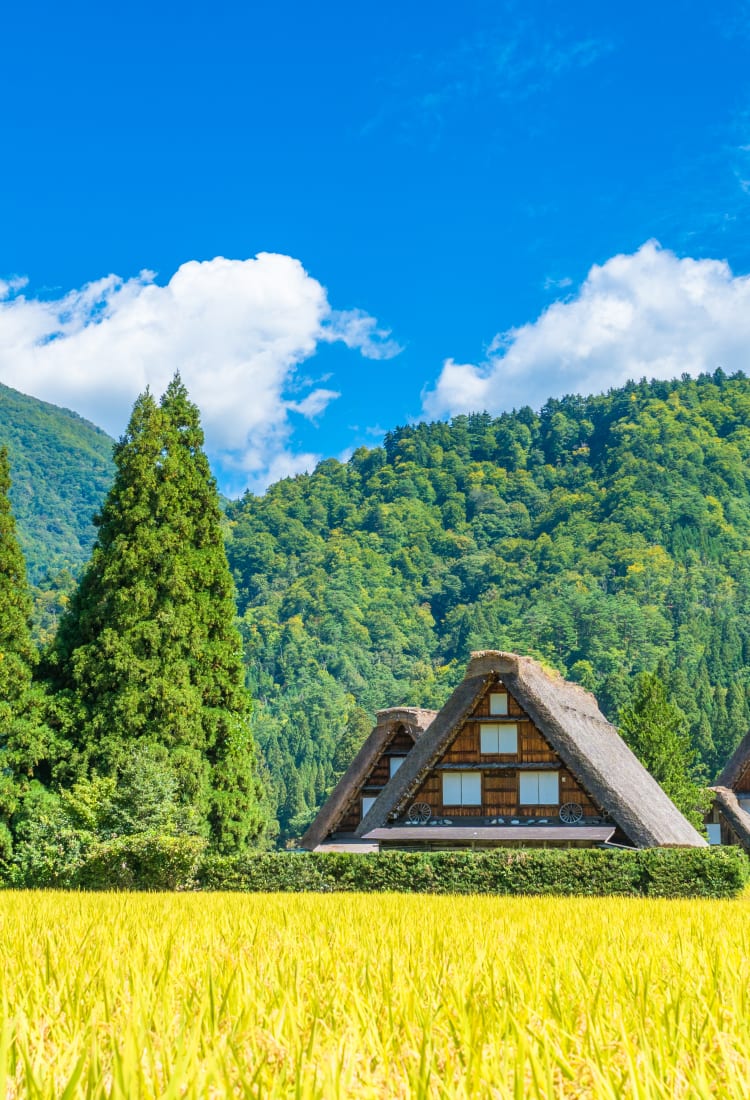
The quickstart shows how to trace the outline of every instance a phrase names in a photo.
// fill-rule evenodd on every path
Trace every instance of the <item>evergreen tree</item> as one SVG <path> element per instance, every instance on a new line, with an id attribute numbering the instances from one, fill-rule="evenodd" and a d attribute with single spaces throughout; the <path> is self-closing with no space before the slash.
<path id="1" fill-rule="evenodd" d="M 15 523 L 9 499 L 10 473 L 7 448 L 0 449 L 0 857 L 9 850 L 9 820 L 16 809 L 28 780 L 43 769 L 51 750 L 52 733 L 44 720 L 44 697 L 40 688 L 33 683 L 33 672 L 38 657 L 30 633 L 31 602 L 27 586 L 24 559 L 16 538 Z"/>
<path id="2" fill-rule="evenodd" d="M 702 777 L 696 762 L 697 754 L 691 745 L 690 736 L 683 712 L 669 698 L 663 682 L 653 673 L 643 673 L 637 678 L 630 702 L 621 709 L 619 719 L 620 733 L 637 757 L 658 782 L 680 811 L 698 828 L 702 825 L 703 815 L 710 799 L 700 782 Z"/>
<path id="3" fill-rule="evenodd" d="M 60 629 L 51 662 L 51 672 L 64 700 L 74 751 L 68 771 L 69 780 L 91 772 L 114 776 L 123 770 L 136 747 L 144 742 L 166 747 L 181 801 L 192 810 L 219 851 L 237 851 L 263 839 L 268 829 L 268 815 L 255 747 L 249 728 L 249 697 L 245 688 L 240 637 L 235 624 L 234 589 L 224 550 L 218 494 L 203 448 L 198 411 L 177 375 L 158 405 L 148 391 L 137 400 L 127 431 L 115 449 L 116 477 L 97 523 L 99 531 L 92 558 Z"/>
<path id="4" fill-rule="evenodd" d="M 335 781 L 337 782 L 352 762 L 357 753 L 372 730 L 372 721 L 363 709 L 355 705 L 350 711 L 341 737 L 336 746 L 332 761 L 332 767 Z"/>

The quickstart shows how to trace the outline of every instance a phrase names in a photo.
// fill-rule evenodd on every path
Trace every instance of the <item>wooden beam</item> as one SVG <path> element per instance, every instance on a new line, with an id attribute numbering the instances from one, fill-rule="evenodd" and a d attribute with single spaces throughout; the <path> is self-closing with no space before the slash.
<path id="1" fill-rule="evenodd" d="M 472 763 L 445 763 L 436 765 L 433 770 L 444 771 L 477 771 L 500 770 L 529 770 L 533 771 L 558 770 L 564 767 L 560 761 L 554 762 L 512 762 L 508 763 L 502 762 Z"/>

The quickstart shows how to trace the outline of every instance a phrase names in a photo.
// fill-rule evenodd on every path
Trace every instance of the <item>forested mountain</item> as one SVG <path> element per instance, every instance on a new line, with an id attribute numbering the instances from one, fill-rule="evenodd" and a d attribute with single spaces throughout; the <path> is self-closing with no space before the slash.
<path id="1" fill-rule="evenodd" d="M 36 584 L 60 571 L 78 567 L 88 558 L 95 538 L 92 517 L 103 501 L 113 476 L 112 451 L 113 441 L 107 434 L 75 413 L 41 401 L 0 384 L 0 445 L 7 444 L 12 478 L 11 499 L 30 580 Z"/>
<path id="2" fill-rule="evenodd" d="M 281 481 L 261 497 L 247 495 L 230 507 L 229 557 L 236 581 L 259 738 L 277 786 L 282 826 L 293 834 L 309 816 L 333 780 L 335 747 L 367 711 L 392 704 L 440 705 L 459 678 L 471 648 L 506 648 L 536 655 L 596 692 L 610 718 L 627 701 L 634 673 L 657 668 L 689 720 L 693 740 L 712 775 L 750 723 L 750 381 L 718 372 L 692 380 L 631 384 L 605 395 L 549 401 L 538 414 L 528 408 L 494 418 L 484 413 L 388 433 L 383 447 L 358 450 L 346 464 L 327 459 L 312 474 Z"/>
<path id="3" fill-rule="evenodd" d="M 495 418 L 482 414 L 397 429 L 386 436 L 384 447 L 358 450 L 346 464 L 327 459 L 312 474 L 278 482 L 262 498 L 248 495 L 228 507 L 227 549 L 237 588 L 256 733 L 270 767 L 284 832 L 297 835 L 351 755 L 376 708 L 398 703 L 439 706 L 460 677 L 471 648 L 502 647 L 534 654 L 595 691 L 611 719 L 629 699 L 634 673 L 656 669 L 689 719 L 692 738 L 711 776 L 750 723 L 750 380 L 720 372 L 694 380 L 632 384 L 605 395 L 550 401 L 538 414 L 527 408 Z M 0 387 L 0 441 L 9 445 L 17 526 L 32 578 L 83 562 L 94 539 L 90 521 L 112 481 L 111 440 L 77 416 Z M 48 641 L 56 618 L 37 589 L 38 636 Z"/>

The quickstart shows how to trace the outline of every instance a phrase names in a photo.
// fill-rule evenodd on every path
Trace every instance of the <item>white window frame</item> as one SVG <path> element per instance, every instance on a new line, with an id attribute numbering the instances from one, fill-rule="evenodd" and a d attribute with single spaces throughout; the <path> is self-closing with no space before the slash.
<path id="1" fill-rule="evenodd" d="M 489 723 L 481 722 L 480 727 L 480 751 L 482 755 L 514 755 L 518 753 L 518 723 Z"/>
<path id="2" fill-rule="evenodd" d="M 392 779 L 406 759 L 405 755 L 401 756 L 391 756 L 389 759 L 389 775 Z"/>
<path id="3" fill-rule="evenodd" d="M 371 796 L 363 795 L 362 798 L 362 821 L 375 802 L 378 796 Z"/>
<path id="4" fill-rule="evenodd" d="M 509 701 L 507 692 L 491 692 L 489 696 L 489 712 L 491 716 L 507 716 L 509 712 Z"/>
<path id="5" fill-rule="evenodd" d="M 444 771 L 442 775 L 442 794 L 444 806 L 482 806 L 482 773 L 478 771 Z"/>
<path id="6" fill-rule="evenodd" d="M 528 771 L 524 770 L 519 772 L 519 805 L 527 806 L 532 805 L 543 806 L 560 804 L 559 779 L 559 772 L 555 770 Z M 549 797 L 552 793 L 555 797 Z"/>

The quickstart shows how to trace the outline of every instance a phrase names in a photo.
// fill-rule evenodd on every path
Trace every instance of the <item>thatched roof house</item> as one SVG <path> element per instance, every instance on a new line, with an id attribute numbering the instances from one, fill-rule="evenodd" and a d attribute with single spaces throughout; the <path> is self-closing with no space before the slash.
<path id="1" fill-rule="evenodd" d="M 328 849 L 346 848 L 357 846 L 364 849 L 378 847 L 371 843 L 354 841 L 353 832 L 391 777 L 402 764 L 418 739 L 433 720 L 437 712 L 413 707 L 396 707 L 377 711 L 377 724 L 301 839 L 301 847 L 316 849 L 322 846 Z"/>
<path id="2" fill-rule="evenodd" d="M 711 788 L 714 794 L 713 806 L 706 818 L 710 842 L 739 845 L 750 853 L 750 734 L 748 732 L 740 743 L 716 781 L 716 785 Z"/>
<path id="3" fill-rule="evenodd" d="M 414 744 L 406 758 L 372 801 L 362 805 L 363 816 L 353 829 L 351 840 L 383 847 L 482 847 L 502 845 L 589 846 L 610 842 L 636 847 L 701 846 L 706 843 L 684 818 L 601 713 L 593 696 L 527 657 L 495 651 L 474 652 L 463 680 Z M 302 842 L 306 847 L 323 832 L 332 839 L 328 803 Z M 339 819 L 339 840 L 344 840 L 344 819 Z"/>

